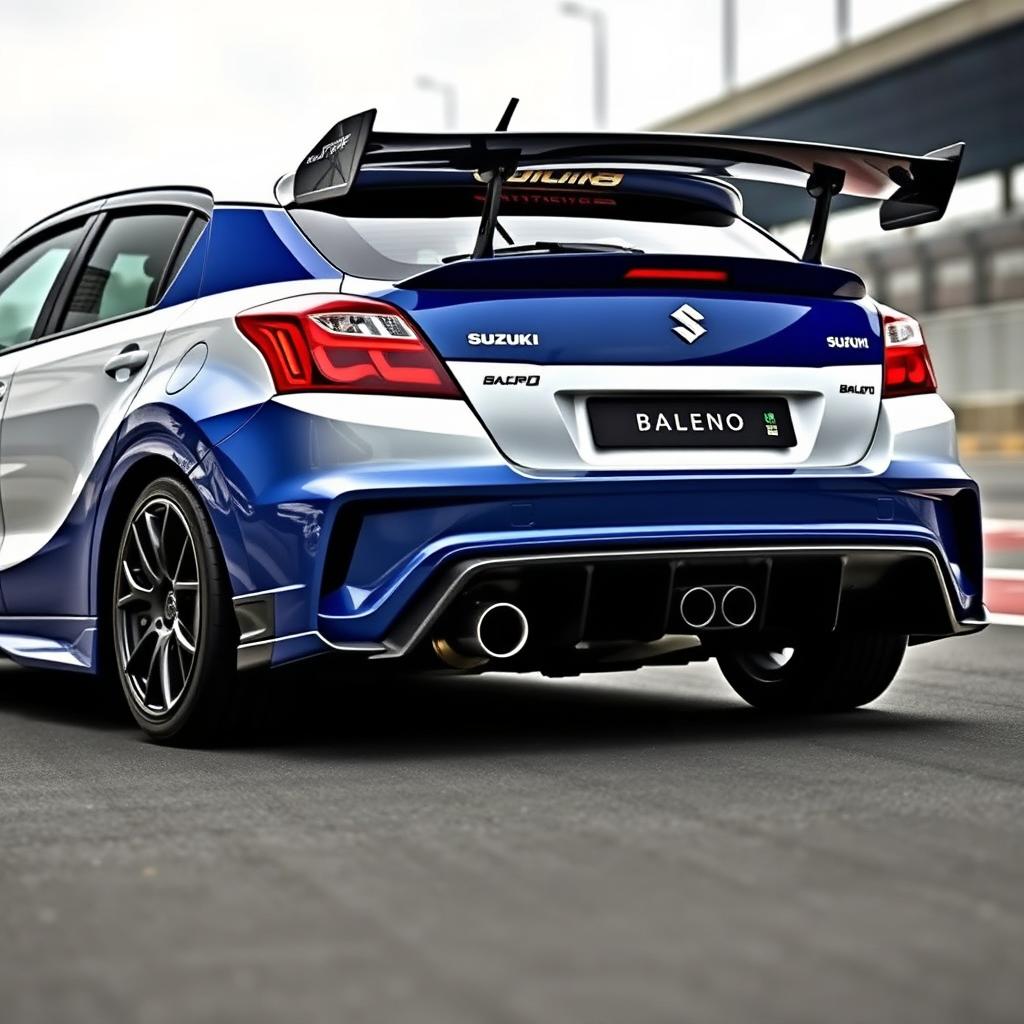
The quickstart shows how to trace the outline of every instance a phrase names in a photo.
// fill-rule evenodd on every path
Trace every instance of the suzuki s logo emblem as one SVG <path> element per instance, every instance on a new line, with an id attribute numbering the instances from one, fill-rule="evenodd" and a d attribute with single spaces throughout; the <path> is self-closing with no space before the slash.
<path id="1" fill-rule="evenodd" d="M 700 324 L 704 319 L 703 315 L 689 304 L 685 304 L 670 315 L 680 325 L 672 329 L 676 334 L 688 343 L 691 344 L 708 331 Z"/>

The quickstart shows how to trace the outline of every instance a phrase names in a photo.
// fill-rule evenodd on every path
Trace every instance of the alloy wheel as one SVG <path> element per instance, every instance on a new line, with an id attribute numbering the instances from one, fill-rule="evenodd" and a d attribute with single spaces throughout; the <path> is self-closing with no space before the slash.
<path id="1" fill-rule="evenodd" d="M 193 675 L 202 626 L 199 561 L 192 532 L 181 509 L 167 497 L 154 497 L 135 513 L 125 533 L 118 562 L 115 607 L 117 657 L 131 697 L 146 717 L 163 718 L 171 714 L 187 691 Z"/>

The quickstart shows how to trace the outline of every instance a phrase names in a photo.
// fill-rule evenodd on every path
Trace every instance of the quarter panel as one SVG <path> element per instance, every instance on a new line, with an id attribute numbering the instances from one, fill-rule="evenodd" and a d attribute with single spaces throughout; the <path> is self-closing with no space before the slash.
<path id="1" fill-rule="evenodd" d="M 124 381 L 117 381 L 103 370 L 108 360 L 132 343 L 152 358 L 166 329 L 180 314 L 180 310 L 158 310 L 151 313 L 73 333 L 23 349 L 5 405 L 3 439 L 3 485 L 0 494 L 6 527 L 0 551 L 0 569 L 16 565 L 40 551 L 65 522 L 119 427 L 144 377 L 145 368 Z"/>

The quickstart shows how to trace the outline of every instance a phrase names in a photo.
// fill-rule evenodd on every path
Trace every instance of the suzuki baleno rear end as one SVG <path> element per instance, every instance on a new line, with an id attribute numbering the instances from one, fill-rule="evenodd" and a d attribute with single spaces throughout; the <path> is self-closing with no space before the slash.
<path id="1" fill-rule="evenodd" d="M 368 113 L 338 124 L 279 185 L 277 207 L 220 206 L 160 305 L 182 307 L 124 423 L 145 451 L 167 442 L 201 513 L 164 487 L 158 510 L 123 542 L 125 574 L 146 575 L 153 516 L 208 523 L 213 554 L 195 553 L 197 577 L 218 575 L 230 592 L 229 612 L 206 597 L 212 619 L 180 634 L 180 600 L 172 580 L 155 613 L 135 582 L 114 601 L 115 616 L 161 614 L 192 661 L 152 684 L 160 659 L 131 652 L 149 626 L 122 622 L 119 669 L 137 720 L 155 736 L 185 738 L 213 728 L 238 671 L 280 665 L 319 654 L 334 658 L 340 683 L 366 667 L 571 674 L 716 659 L 735 690 L 754 706 L 775 710 L 849 710 L 875 700 L 894 678 L 908 645 L 976 631 L 985 625 L 978 491 L 958 462 L 953 416 L 939 395 L 920 324 L 872 299 L 855 273 L 820 265 L 821 239 L 833 194 L 881 199 L 883 227 L 899 227 L 941 217 L 956 177 L 960 147 L 917 158 L 804 144 L 699 136 L 494 134 L 439 136 L 375 133 Z M 806 251 L 798 257 L 745 217 L 735 179 L 762 178 L 807 188 L 813 218 Z M 205 675 L 194 639 L 204 629 L 219 668 Z M 125 478 L 116 454 L 108 487 Z"/>
<path id="2" fill-rule="evenodd" d="M 306 523 L 309 565 L 298 574 L 290 555 L 271 582 L 303 587 L 293 635 L 241 648 L 273 662 L 331 647 L 365 660 L 469 670 L 536 671 L 554 675 L 716 658 L 735 689 L 757 707 L 803 709 L 853 708 L 875 699 L 894 677 L 907 645 L 978 629 L 983 623 L 978 489 L 958 464 L 952 413 L 939 396 L 920 325 L 870 299 L 857 275 L 797 257 L 743 216 L 740 192 L 730 182 L 678 170 L 568 165 L 505 174 L 489 250 L 477 252 L 489 198 L 488 175 L 448 168 L 372 167 L 346 192 L 297 202 L 292 179 L 280 188 L 293 225 L 342 274 L 341 295 L 306 294 L 245 310 L 237 324 L 273 372 L 277 396 L 219 450 L 247 481 L 274 455 L 272 498 L 253 516 L 262 530 L 281 507 L 282 479 L 297 522 Z"/>

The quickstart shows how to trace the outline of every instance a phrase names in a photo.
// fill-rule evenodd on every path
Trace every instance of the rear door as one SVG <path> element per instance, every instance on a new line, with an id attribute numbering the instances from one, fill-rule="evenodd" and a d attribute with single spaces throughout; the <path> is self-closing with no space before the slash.
<path id="1" fill-rule="evenodd" d="M 0 567 L 6 569 L 25 561 L 52 543 L 63 526 L 77 521 L 76 504 L 90 500 L 89 486 L 102 479 L 102 461 L 143 378 L 164 331 L 181 313 L 174 308 L 163 310 L 156 306 L 166 273 L 187 230 L 190 215 L 184 209 L 126 208 L 98 216 L 50 314 L 44 337 L 18 351 L 14 377 L 7 391 L 0 445 L 3 462 L 2 500 L 5 534 L 0 552 Z M 4 581 L 9 609 L 27 612 L 40 611 L 38 597 L 21 593 L 9 574 Z"/>
<path id="2" fill-rule="evenodd" d="M 7 408 L 15 368 L 24 355 L 24 346 L 30 343 L 50 309 L 61 278 L 84 236 L 87 222 L 84 217 L 33 237 L 14 247 L 0 262 L 0 451 L 2 451 L 2 421 Z M 0 458 L 0 496 L 8 466 Z M 4 521 L 0 499 L 0 545 L 4 534 Z"/>

